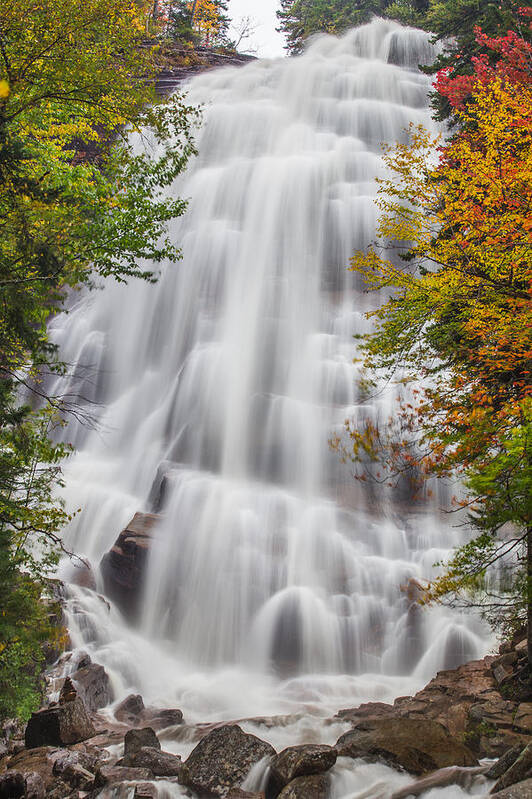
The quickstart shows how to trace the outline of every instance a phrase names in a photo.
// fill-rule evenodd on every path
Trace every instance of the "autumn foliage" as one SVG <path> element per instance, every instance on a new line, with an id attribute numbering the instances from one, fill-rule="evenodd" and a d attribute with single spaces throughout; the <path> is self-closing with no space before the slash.
<path id="1" fill-rule="evenodd" d="M 532 251 L 532 54 L 529 42 L 513 31 L 499 37 L 486 37 L 478 29 L 476 38 L 490 52 L 473 60 L 473 75 L 451 77 L 448 68 L 437 74 L 436 88 L 454 109 L 460 130 L 447 142 L 432 139 L 423 128 L 411 128 L 409 143 L 387 151 L 384 157 L 392 177 L 381 181 L 378 203 L 382 212 L 376 244 L 355 256 L 352 268 L 362 274 L 372 290 L 394 287 L 393 297 L 375 312 L 377 329 L 365 339 L 365 363 L 368 368 L 402 369 L 403 382 L 425 376 L 425 389 L 417 389 L 387 426 L 347 424 L 349 436 L 348 455 L 357 465 L 359 477 L 391 482 L 399 475 L 407 475 L 417 489 L 432 475 L 462 475 L 469 493 L 460 503 L 469 509 L 470 519 L 482 533 L 465 551 L 460 549 L 442 577 L 431 589 L 436 598 L 475 584 L 491 563 L 517 553 L 518 574 L 525 574 L 521 605 L 532 608 L 532 560 L 525 559 L 532 527 L 532 335 L 531 312 Z"/>

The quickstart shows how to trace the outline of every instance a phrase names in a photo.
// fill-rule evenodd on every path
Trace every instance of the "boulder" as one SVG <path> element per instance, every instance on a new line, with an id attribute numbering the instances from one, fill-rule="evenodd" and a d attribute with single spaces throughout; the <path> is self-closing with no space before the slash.
<path id="1" fill-rule="evenodd" d="M 532 799 L 532 779 L 527 779 L 527 780 L 492 794 L 493 799 Z"/>
<path id="2" fill-rule="evenodd" d="M 478 762 L 471 751 L 463 744 L 454 739 L 440 723 L 430 720 L 403 718 L 379 718 L 359 723 L 355 729 L 342 735 L 336 745 L 338 756 L 370 758 L 375 761 L 383 761 L 394 767 L 399 767 L 413 774 L 420 775 L 449 766 L 478 766 Z"/>
<path id="3" fill-rule="evenodd" d="M 145 706 L 142 697 L 139 695 L 130 694 L 126 699 L 119 703 L 114 712 L 115 718 L 119 721 L 133 724 L 142 716 Z"/>
<path id="4" fill-rule="evenodd" d="M 160 751 L 161 745 L 154 731 L 151 727 L 144 727 L 146 728 L 129 730 L 124 737 L 124 756 L 131 756 L 138 752 L 142 747 L 150 747 Z"/>
<path id="5" fill-rule="evenodd" d="M 214 729 L 201 740 L 184 763 L 180 779 L 180 783 L 194 790 L 205 799 L 209 797 L 227 797 L 231 791 L 240 787 L 252 767 L 262 759 L 275 756 L 275 750 L 267 743 L 253 735 L 244 733 L 238 725 L 226 725 Z"/>
<path id="6" fill-rule="evenodd" d="M 532 744 L 528 744 L 515 761 L 502 775 L 497 781 L 493 787 L 491 793 L 497 793 L 504 789 L 526 780 L 532 778 Z"/>
<path id="7" fill-rule="evenodd" d="M 131 621 L 135 621 L 138 617 L 144 582 L 146 562 L 154 530 L 160 518 L 157 514 L 137 513 L 127 526 L 120 534 L 112 548 L 102 559 L 100 566 L 105 592 L 116 604 L 125 616 Z"/>
<path id="8" fill-rule="evenodd" d="M 40 710 L 32 714 L 26 728 L 25 737 L 26 748 L 31 749 L 44 746 L 64 746 L 80 742 L 92 737 L 97 733 L 88 715 L 84 704 L 80 697 L 76 696 L 75 698 Z"/>
<path id="9" fill-rule="evenodd" d="M 329 793 L 329 777 L 325 774 L 318 775 L 299 777 L 288 784 L 279 795 L 279 799 L 328 799 Z"/>
<path id="10" fill-rule="evenodd" d="M 80 668 L 70 675 L 78 694 L 83 700 L 88 710 L 95 711 L 108 705 L 113 701 L 113 692 L 108 674 L 102 666 L 94 663 L 90 663 Z"/>
<path id="11" fill-rule="evenodd" d="M 334 766 L 337 758 L 337 752 L 333 747 L 322 745 L 302 745 L 287 748 L 274 757 L 270 765 L 270 777 L 267 790 L 268 795 L 276 795 L 289 783 L 298 777 L 309 776 L 325 772 Z"/>
<path id="12" fill-rule="evenodd" d="M 95 784 L 96 788 L 100 788 L 106 785 L 121 782 L 147 782 L 153 779 L 153 775 L 148 769 L 140 768 L 131 768 L 120 766 L 105 765 L 100 767 L 97 772 Z"/>
<path id="13" fill-rule="evenodd" d="M 134 768 L 144 768 L 148 769 L 157 777 L 180 777 L 184 766 L 179 756 L 164 752 L 152 747 L 143 747 L 133 753 L 125 756 L 118 764 L 119 765 Z"/>

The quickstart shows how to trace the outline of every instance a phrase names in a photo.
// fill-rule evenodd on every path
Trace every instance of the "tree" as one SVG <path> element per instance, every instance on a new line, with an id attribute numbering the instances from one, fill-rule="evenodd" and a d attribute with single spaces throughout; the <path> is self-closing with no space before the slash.
<path id="1" fill-rule="evenodd" d="M 208 46 L 219 44 L 225 44 L 229 21 L 226 15 L 227 9 L 227 2 L 224 0 L 194 0 L 194 2 L 189 4 L 191 15 L 193 29 L 198 32 L 203 42 Z"/>
<path id="2" fill-rule="evenodd" d="M 306 39 L 314 33 L 323 32 L 334 34 L 340 34 L 349 28 L 369 21 L 373 14 L 383 13 L 384 5 L 380 0 L 358 0 L 354 2 L 347 0 L 281 0 L 281 6 L 277 13 L 280 24 L 279 29 L 286 37 L 286 49 L 292 54 L 297 54 L 302 51 Z"/>
<path id="3" fill-rule="evenodd" d="M 426 16 L 424 26 L 434 34 L 434 42 L 441 42 L 442 51 L 432 66 L 422 68 L 432 75 L 445 69 L 448 77 L 452 79 L 475 75 L 475 59 L 479 57 L 488 58 L 492 64 L 500 59 L 502 55 L 489 46 L 490 37 L 504 36 L 508 31 L 513 31 L 524 41 L 530 41 L 530 27 L 526 22 L 527 10 L 513 0 L 505 0 L 499 3 L 494 3 L 489 0 L 442 0 L 432 2 Z M 445 94 L 437 92 L 433 96 L 433 105 L 438 119 L 445 119 L 451 115 L 451 108 Z M 481 29 L 483 36 L 476 35 Z"/>
<path id="4" fill-rule="evenodd" d="M 514 33 L 493 41 L 477 32 L 481 44 L 505 55 L 493 66 L 482 56 L 473 62 L 474 75 L 466 80 L 447 71 L 438 76 L 438 86 L 456 113 L 461 130 L 444 146 L 418 127 L 410 130 L 410 142 L 387 152 L 385 159 L 394 177 L 381 182 L 379 200 L 381 211 L 377 243 L 354 257 L 353 265 L 373 289 L 393 288 L 393 297 L 375 312 L 376 330 L 363 341 L 367 368 L 384 368 L 393 374 L 399 365 L 405 370 L 402 383 L 426 377 L 425 388 L 414 389 L 414 400 L 404 400 L 393 420 L 384 426 L 347 424 L 349 442 L 343 453 L 355 462 L 359 477 L 388 483 L 408 477 L 415 491 L 431 476 L 462 476 L 469 494 L 455 503 L 456 508 L 465 508 L 478 536 L 456 552 L 441 577 L 433 583 L 428 594 L 436 599 L 473 592 L 487 612 L 525 614 L 529 631 L 529 659 L 532 664 L 532 411 L 530 297 L 532 274 L 532 96 L 529 45 Z M 503 565 L 512 578 L 503 592 L 486 588 L 485 576 L 495 564 Z"/>
<path id="5" fill-rule="evenodd" d="M 150 4 L 124 0 L 7 0 L 0 9 L 0 575 L 2 582 L 3 615 L 0 620 L 0 692 L 12 691 L 9 704 L 0 704 L 0 712 L 28 713 L 38 693 L 39 643 L 47 633 L 46 615 L 39 600 L 67 517 L 53 490 L 61 481 L 60 462 L 68 451 L 52 442 L 52 429 L 66 412 L 81 413 L 70 397 L 52 397 L 46 393 L 46 373 L 66 370 L 47 336 L 48 316 L 59 311 L 68 292 L 84 284 L 89 288 L 101 277 L 156 279 L 156 273 L 142 262 L 176 261 L 180 253 L 167 235 L 166 224 L 185 210 L 185 202 L 164 195 L 194 150 L 190 129 L 195 113 L 176 98 L 165 105 L 155 105 L 152 51 L 141 40 L 151 12 Z M 125 134 L 125 126 L 139 138 L 135 149 Z M 160 152 L 154 158 L 152 142 Z"/>

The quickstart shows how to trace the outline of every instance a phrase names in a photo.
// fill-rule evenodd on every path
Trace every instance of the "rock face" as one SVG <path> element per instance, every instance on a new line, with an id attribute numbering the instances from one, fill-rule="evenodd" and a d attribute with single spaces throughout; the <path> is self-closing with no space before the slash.
<path id="1" fill-rule="evenodd" d="M 70 676 L 79 695 L 84 702 L 88 710 L 95 711 L 108 705 L 113 701 L 113 694 L 110 681 L 106 671 L 102 666 L 91 662 L 80 668 Z"/>
<path id="2" fill-rule="evenodd" d="M 279 799 L 328 799 L 329 791 L 329 780 L 328 775 L 320 774 L 318 775 L 300 777 L 294 780 L 287 786 L 283 790 L 279 795 Z"/>
<path id="3" fill-rule="evenodd" d="M 337 758 L 337 751 L 332 747 L 324 745 L 301 745 L 287 748 L 274 757 L 270 765 L 270 778 L 267 790 L 268 796 L 276 796 L 286 786 L 296 778 L 320 774 L 327 771 L 334 766 Z"/>
<path id="4" fill-rule="evenodd" d="M 521 689 L 517 691 L 518 699 L 502 697 L 494 672 L 502 664 L 505 670 L 519 666 L 522 658 L 513 650 L 496 658 L 491 656 L 479 661 L 470 662 L 456 669 L 442 671 L 421 691 L 413 697 L 400 697 L 391 705 L 380 703 L 368 703 L 357 708 L 340 711 L 336 717 L 349 721 L 355 726 L 361 721 L 372 720 L 377 718 L 433 720 L 443 725 L 455 740 L 464 740 L 477 757 L 499 757 L 515 744 L 522 749 L 528 743 L 532 721 L 532 708 L 529 702 L 523 701 Z"/>
<path id="5" fill-rule="evenodd" d="M 355 729 L 342 735 L 335 746 L 339 756 L 346 756 L 354 758 L 362 757 L 386 762 L 393 767 L 400 767 L 413 774 L 420 775 L 449 766 L 478 766 L 478 762 L 470 750 L 452 737 L 442 725 L 431 720 L 411 719 L 379 718 L 358 723 Z"/>
<path id="6" fill-rule="evenodd" d="M 161 516 L 154 514 L 137 513 L 128 525 L 120 534 L 111 550 L 103 558 L 100 564 L 106 594 L 114 601 L 127 618 L 134 621 L 138 616 L 144 580 L 146 560 L 154 529 Z"/>
<path id="7" fill-rule="evenodd" d="M 180 783 L 194 790 L 205 799 L 212 797 L 227 797 L 231 791 L 240 788 L 250 769 L 263 758 L 275 756 L 275 750 L 268 744 L 255 736 L 244 733 L 238 725 L 228 725 L 215 729 L 202 739 L 185 761 L 180 779 Z"/>
<path id="8" fill-rule="evenodd" d="M 33 713 L 26 728 L 25 737 L 26 748 L 31 749 L 44 746 L 63 746 L 78 743 L 94 736 L 96 731 L 88 715 L 84 704 L 79 696 Z"/>

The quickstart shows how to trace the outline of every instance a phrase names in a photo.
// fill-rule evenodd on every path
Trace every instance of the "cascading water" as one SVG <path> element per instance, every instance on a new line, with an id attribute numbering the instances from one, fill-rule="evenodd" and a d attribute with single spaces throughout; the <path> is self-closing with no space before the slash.
<path id="1" fill-rule="evenodd" d="M 69 507 L 83 509 L 66 533 L 67 544 L 97 564 L 136 511 L 161 512 L 149 565 L 139 625 L 133 630 L 92 592 L 73 587 L 69 610 L 72 640 L 108 668 L 118 698 L 135 689 L 154 702 L 181 707 L 190 721 L 218 720 L 270 713 L 306 713 L 319 718 L 369 699 L 388 699 L 418 687 L 439 669 L 481 654 L 488 644 L 476 621 L 442 609 L 420 610 L 401 589 L 410 579 L 429 576 L 432 565 L 460 541 L 460 535 L 437 510 L 441 497 L 419 506 L 385 488 L 361 490 L 327 444 L 348 416 L 391 413 L 393 391 L 367 403 L 358 394 L 352 335 L 365 329 L 369 299 L 346 266 L 354 249 L 365 246 L 374 237 L 376 176 L 382 173 L 381 143 L 404 140 L 409 122 L 433 126 L 426 103 L 430 82 L 416 66 L 434 60 L 427 34 L 377 19 L 339 39 L 320 37 L 302 57 L 218 70 L 196 77 L 186 87 L 189 103 L 205 106 L 198 155 L 174 190 L 191 201 L 186 215 L 171 230 L 184 255 L 182 262 L 164 269 L 156 286 L 135 282 L 126 287 L 112 284 L 83 298 L 51 325 L 63 359 L 75 365 L 73 381 L 56 389 L 90 399 L 99 427 L 90 430 L 71 420 L 66 434 L 79 451 L 65 469 Z M 326 737 L 300 717 L 298 738 Z M 349 795 L 340 774 L 335 796 Z"/>

